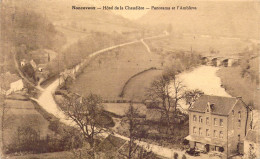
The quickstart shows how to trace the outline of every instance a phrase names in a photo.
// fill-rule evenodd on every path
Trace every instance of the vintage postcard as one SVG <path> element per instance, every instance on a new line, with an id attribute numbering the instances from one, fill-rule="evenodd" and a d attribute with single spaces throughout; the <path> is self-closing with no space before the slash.
<path id="1" fill-rule="evenodd" d="M 260 159 L 259 113 L 260 109 L 259 86 L 260 19 L 260 0 L 255 0 L 0 0 L 0 140 L 0 159 L 210 159 Z"/>

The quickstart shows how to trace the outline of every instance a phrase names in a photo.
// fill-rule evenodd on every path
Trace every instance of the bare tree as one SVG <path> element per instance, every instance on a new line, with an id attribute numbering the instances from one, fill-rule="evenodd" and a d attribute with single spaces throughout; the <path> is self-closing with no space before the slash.
<path id="1" fill-rule="evenodd" d="M 187 105 L 188 103 L 189 107 L 190 108 L 195 101 L 202 95 L 205 93 L 197 89 L 194 90 L 189 90 L 185 92 L 185 100 Z"/>
<path id="2" fill-rule="evenodd" d="M 76 123 L 79 127 L 84 138 L 87 143 L 89 143 L 91 156 L 95 159 L 95 137 L 100 134 L 104 132 L 105 130 L 104 128 L 105 126 L 100 120 L 103 110 L 102 100 L 100 96 L 94 94 L 90 94 L 89 96 L 85 98 L 81 97 L 75 97 L 77 96 L 69 97 L 71 98 L 65 100 L 62 105 L 64 111 L 66 115 Z"/>
<path id="3" fill-rule="evenodd" d="M 162 111 L 165 118 L 166 118 L 168 127 L 167 128 L 167 133 L 171 122 L 171 112 L 173 112 L 174 117 L 176 116 L 177 108 L 179 105 L 179 101 L 184 98 L 184 94 L 185 86 L 183 85 L 181 80 L 177 78 L 177 72 L 174 70 L 168 70 L 165 72 L 154 81 L 151 86 L 147 91 L 147 97 L 154 102 L 159 103 L 157 102 L 161 103 L 161 106 L 159 107 Z"/>
<path id="4" fill-rule="evenodd" d="M 165 73 L 168 75 L 166 75 L 169 79 L 171 85 L 170 90 L 171 88 L 171 92 L 167 92 L 168 96 L 172 98 L 173 102 L 173 106 L 174 110 L 173 112 L 174 117 L 176 117 L 177 111 L 177 107 L 180 106 L 179 103 L 179 101 L 183 99 L 185 96 L 185 86 L 182 81 L 183 80 L 181 80 L 177 77 L 177 73 L 179 73 L 175 70 L 169 70 Z"/>
<path id="5" fill-rule="evenodd" d="M 132 159 L 136 156 L 134 155 L 140 155 L 138 149 L 138 148 L 140 149 L 141 148 L 137 146 L 136 141 L 140 141 L 143 136 L 144 136 L 145 132 L 143 128 L 141 123 L 138 109 L 134 107 L 132 103 L 130 103 L 130 105 L 126 113 L 125 112 L 125 117 L 122 121 L 122 122 L 127 124 L 128 126 L 128 130 L 127 128 L 129 140 L 128 143 L 128 149 L 127 154 L 123 153 L 119 153 L 128 159 Z"/>

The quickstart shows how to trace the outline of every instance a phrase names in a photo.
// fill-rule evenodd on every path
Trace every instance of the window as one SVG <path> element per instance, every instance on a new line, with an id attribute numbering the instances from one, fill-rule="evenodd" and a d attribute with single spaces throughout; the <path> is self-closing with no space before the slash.
<path id="1" fill-rule="evenodd" d="M 209 137 L 210 135 L 209 129 L 206 129 L 206 136 Z"/>
<path id="2" fill-rule="evenodd" d="M 223 119 L 220 119 L 220 126 L 223 126 Z"/>
<path id="3" fill-rule="evenodd" d="M 234 110 L 232 110 L 232 114 L 234 117 Z"/>
<path id="4" fill-rule="evenodd" d="M 218 119 L 214 118 L 214 125 L 217 126 L 217 120 Z"/>
<path id="5" fill-rule="evenodd" d="M 193 127 L 193 134 L 196 134 L 196 127 Z"/>
<path id="6" fill-rule="evenodd" d="M 209 122 L 209 117 L 206 117 L 206 124 L 209 125 L 210 125 Z"/>
<path id="7" fill-rule="evenodd" d="M 219 134 L 219 138 L 223 139 L 223 131 L 220 131 Z"/>
<path id="8" fill-rule="evenodd" d="M 239 111 L 238 114 L 238 118 L 241 119 L 241 111 Z"/>
<path id="9" fill-rule="evenodd" d="M 240 135 L 238 135 L 238 142 L 240 142 Z"/>
<path id="10" fill-rule="evenodd" d="M 196 119 L 196 115 L 193 115 L 193 121 L 196 121 L 197 117 Z"/>
<path id="11" fill-rule="evenodd" d="M 252 150 L 250 151 L 254 150 L 254 146 L 251 144 L 249 144 L 249 150 Z"/>
<path id="12" fill-rule="evenodd" d="M 214 137 L 217 138 L 217 132 L 218 131 L 214 130 Z"/>
<path id="13" fill-rule="evenodd" d="M 202 116 L 199 116 L 199 122 L 202 123 L 203 121 Z"/>
<path id="14" fill-rule="evenodd" d="M 241 120 L 238 120 L 238 127 L 241 127 Z"/>
<path id="15" fill-rule="evenodd" d="M 199 135 L 202 136 L 202 130 L 203 129 L 199 128 Z"/>

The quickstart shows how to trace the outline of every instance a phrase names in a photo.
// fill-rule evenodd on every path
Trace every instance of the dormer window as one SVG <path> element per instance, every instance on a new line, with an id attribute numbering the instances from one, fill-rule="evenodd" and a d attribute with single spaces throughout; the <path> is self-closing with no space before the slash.
<path id="1" fill-rule="evenodd" d="M 38 68 L 39 72 L 43 72 L 43 68 L 40 67 Z"/>

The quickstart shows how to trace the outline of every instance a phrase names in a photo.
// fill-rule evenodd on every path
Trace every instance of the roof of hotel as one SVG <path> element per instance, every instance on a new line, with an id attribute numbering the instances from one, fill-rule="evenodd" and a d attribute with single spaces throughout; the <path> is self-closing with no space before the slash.
<path id="1" fill-rule="evenodd" d="M 211 111 L 212 114 L 223 115 L 228 115 L 231 110 L 236 103 L 237 103 L 238 99 L 234 97 L 225 97 L 219 96 L 203 95 L 195 102 L 189 110 L 190 111 L 203 112 L 203 114 L 206 110 L 208 106 L 208 102 L 210 104 L 214 104 L 214 107 Z"/>

